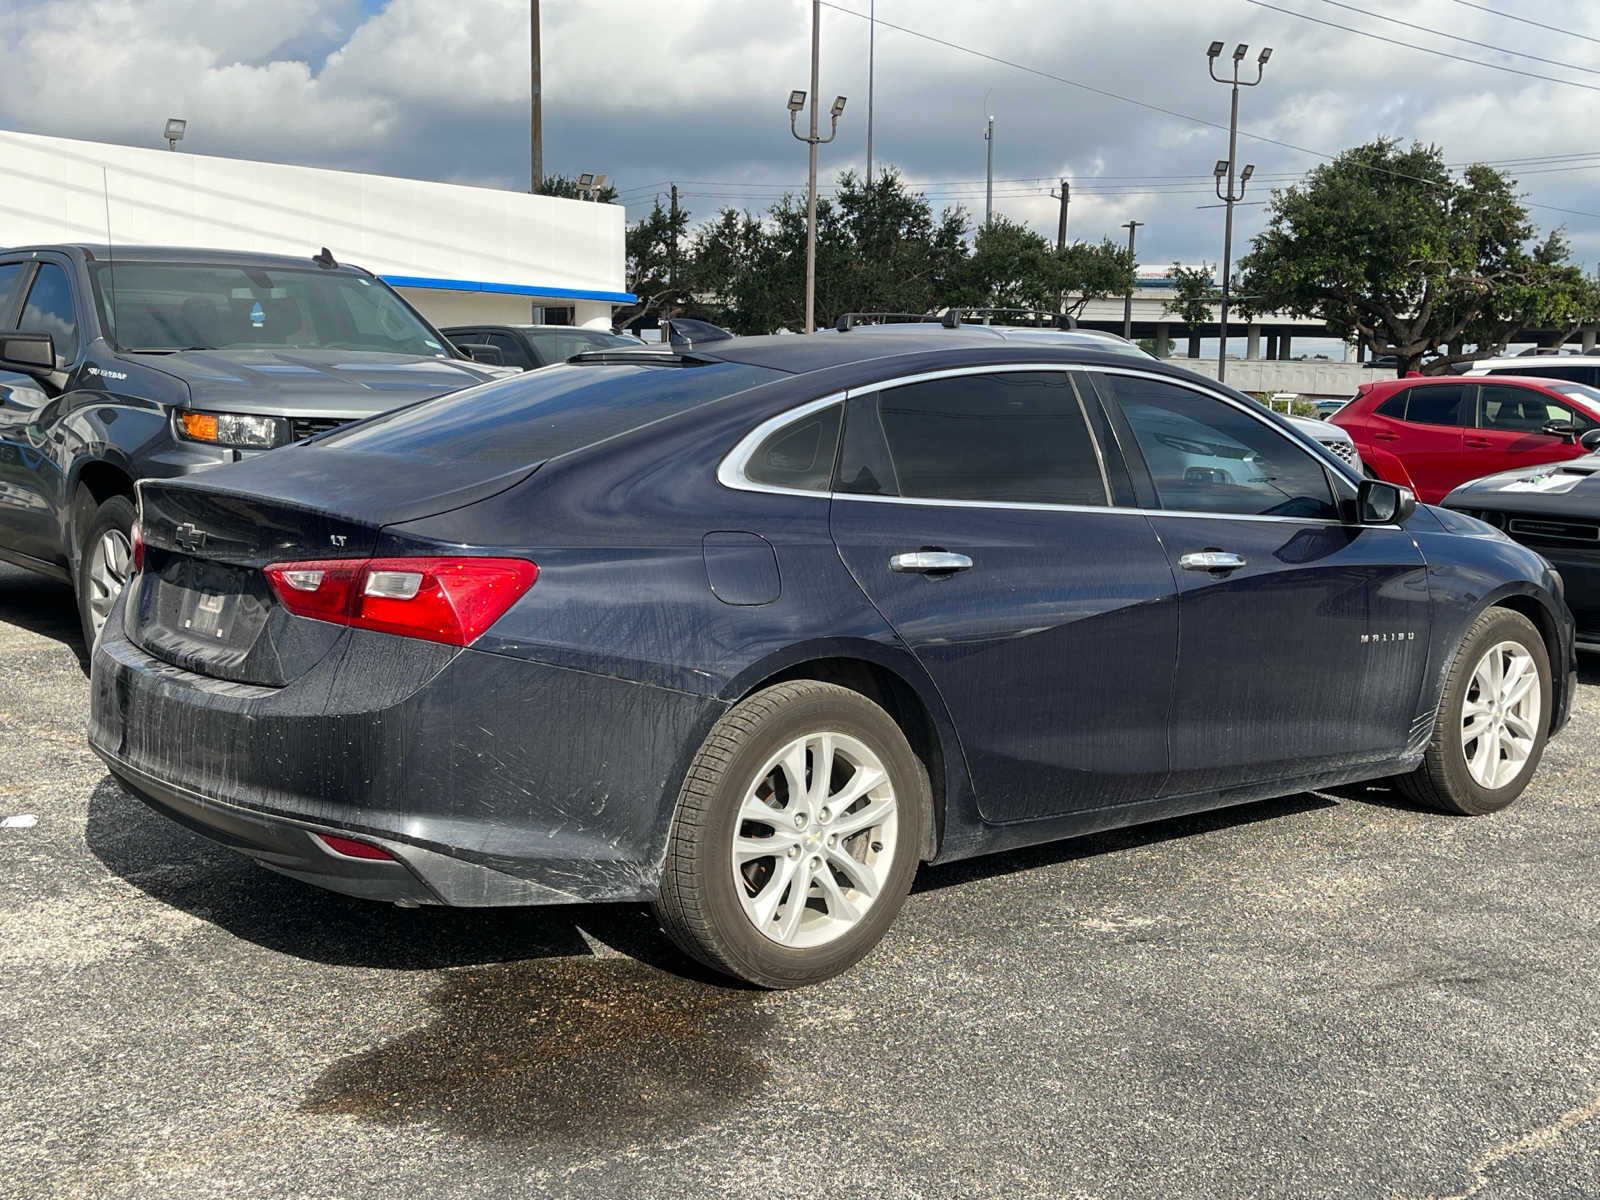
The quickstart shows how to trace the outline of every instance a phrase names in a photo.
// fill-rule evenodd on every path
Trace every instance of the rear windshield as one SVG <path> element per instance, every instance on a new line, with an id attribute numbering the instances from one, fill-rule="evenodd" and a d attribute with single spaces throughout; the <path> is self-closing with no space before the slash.
<path id="1" fill-rule="evenodd" d="M 545 460 L 785 376 L 783 371 L 737 363 L 715 362 L 681 366 L 634 363 L 555 365 L 445 395 L 364 421 L 318 439 L 318 443 L 361 452 L 473 460 L 508 469 Z"/>
<path id="2" fill-rule="evenodd" d="M 639 348 L 640 342 L 636 339 L 601 331 L 577 329 L 556 331 L 552 330 L 530 329 L 525 331 L 530 341 L 550 362 L 562 361 L 576 354 L 590 351 L 617 348 Z"/>

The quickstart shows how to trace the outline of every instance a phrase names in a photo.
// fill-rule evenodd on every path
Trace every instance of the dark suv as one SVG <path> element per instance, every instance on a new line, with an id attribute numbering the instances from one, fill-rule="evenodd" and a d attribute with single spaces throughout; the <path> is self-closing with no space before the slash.
<path id="1" fill-rule="evenodd" d="M 92 641 L 129 571 L 135 480 L 184 475 L 289 443 L 346 422 L 502 375 L 504 370 L 469 361 L 399 296 L 372 273 L 336 262 L 326 251 L 313 258 L 168 248 L 65 245 L 0 251 L 0 558 L 74 584 L 86 640 Z"/>

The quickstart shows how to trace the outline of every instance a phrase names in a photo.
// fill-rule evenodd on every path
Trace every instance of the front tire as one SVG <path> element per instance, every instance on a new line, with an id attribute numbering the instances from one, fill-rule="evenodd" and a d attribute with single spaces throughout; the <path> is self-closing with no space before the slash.
<path id="1" fill-rule="evenodd" d="M 109 498 L 97 508 L 85 527 L 80 544 L 75 586 L 79 615 L 86 647 L 91 648 L 117 597 L 129 578 L 132 567 L 132 547 L 131 532 L 136 516 L 134 505 L 127 496 L 117 495 Z"/>
<path id="2" fill-rule="evenodd" d="M 685 952 L 708 966 L 762 987 L 787 988 L 818 982 L 850 968 L 882 938 L 909 889 L 919 857 L 927 775 L 897 724 L 883 709 L 857 692 L 818 681 L 800 680 L 767 687 L 733 707 L 714 726 L 686 775 L 673 822 L 656 913 L 665 931 Z"/>
<path id="3" fill-rule="evenodd" d="M 1461 643 L 1444 688 L 1432 737 L 1422 763 L 1413 773 L 1395 780 L 1403 794 L 1418 804 L 1461 815 L 1483 815 L 1506 807 L 1521 794 L 1539 765 L 1548 736 L 1553 692 L 1548 654 L 1540 633 L 1528 619 L 1507 609 L 1493 607 L 1478 617 Z"/>

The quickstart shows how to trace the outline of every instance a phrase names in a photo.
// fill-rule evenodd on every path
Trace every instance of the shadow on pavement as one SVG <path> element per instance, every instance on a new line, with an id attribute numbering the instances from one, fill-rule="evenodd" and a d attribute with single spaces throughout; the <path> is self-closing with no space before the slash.
<path id="1" fill-rule="evenodd" d="M 585 936 L 651 966 L 686 978 L 724 981 L 680 954 L 661 933 L 647 908 L 625 904 L 465 909 L 430 907 L 411 909 L 348 897 L 280 876 L 154 812 L 107 776 L 97 785 L 89 800 L 85 836 L 89 851 L 112 872 L 160 902 L 182 910 L 253 944 L 315 962 L 400 970 L 420 970 L 591 955 Z"/>
<path id="2" fill-rule="evenodd" d="M 75 600 L 70 588 L 53 580 L 0 562 L 0 621 L 57 640 L 72 650 L 86 673 L 88 668 L 88 657 L 82 638 Z"/>

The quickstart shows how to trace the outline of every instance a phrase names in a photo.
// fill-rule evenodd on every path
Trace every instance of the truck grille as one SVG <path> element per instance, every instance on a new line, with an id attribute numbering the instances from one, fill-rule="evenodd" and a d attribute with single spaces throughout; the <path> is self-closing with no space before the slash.
<path id="1" fill-rule="evenodd" d="M 1600 543 L 1600 525 L 1593 521 L 1518 517 L 1512 516 L 1507 523 L 1507 532 L 1519 540 L 1531 543 L 1556 541 Z"/>
<path id="2" fill-rule="evenodd" d="M 323 417 L 292 417 L 290 421 L 293 442 L 297 442 L 318 434 L 327 432 L 348 423 L 348 419 Z"/>
<path id="3" fill-rule="evenodd" d="M 1353 442 L 1341 440 L 1320 440 L 1320 444 L 1351 466 L 1355 466 L 1357 461 L 1355 448 Z"/>

